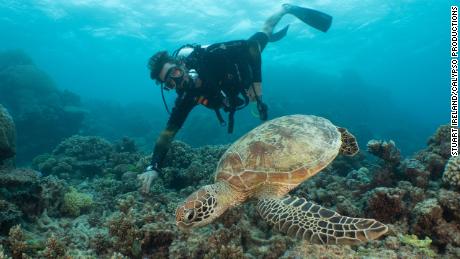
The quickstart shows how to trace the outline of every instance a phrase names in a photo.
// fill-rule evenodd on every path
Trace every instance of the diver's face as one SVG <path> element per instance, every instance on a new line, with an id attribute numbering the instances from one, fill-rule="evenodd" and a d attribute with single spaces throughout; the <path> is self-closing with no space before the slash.
<path id="1" fill-rule="evenodd" d="M 165 85 L 167 89 L 176 89 L 174 88 L 180 89 L 184 88 L 184 83 L 188 81 L 184 68 L 175 64 L 167 62 L 163 67 L 160 73 L 159 77 L 161 80 Z"/>

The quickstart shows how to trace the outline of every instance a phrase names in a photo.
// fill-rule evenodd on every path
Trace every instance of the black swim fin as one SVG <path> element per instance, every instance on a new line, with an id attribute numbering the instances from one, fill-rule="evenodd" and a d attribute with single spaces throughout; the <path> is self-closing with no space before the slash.
<path id="1" fill-rule="evenodd" d="M 311 9 L 288 4 L 284 4 L 283 6 L 287 11 L 288 13 L 293 15 L 305 23 L 323 32 L 327 32 L 331 25 L 332 21 L 332 16 L 322 12 Z"/>
<path id="2" fill-rule="evenodd" d="M 289 25 L 288 25 L 284 27 L 284 28 L 277 32 L 272 34 L 269 39 L 269 42 L 275 42 L 280 40 L 285 37 L 289 28 Z"/>

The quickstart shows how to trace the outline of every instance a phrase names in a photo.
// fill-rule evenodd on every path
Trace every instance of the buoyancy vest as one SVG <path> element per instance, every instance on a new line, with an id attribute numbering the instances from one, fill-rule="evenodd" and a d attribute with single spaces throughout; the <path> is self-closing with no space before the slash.
<path id="1" fill-rule="evenodd" d="M 173 53 L 176 58 L 183 62 L 189 71 L 195 71 L 202 84 L 205 89 L 206 95 L 196 97 L 197 103 L 201 104 L 208 108 L 215 110 L 217 117 L 222 126 L 226 124 L 222 117 L 220 110 L 221 109 L 228 113 L 228 133 L 232 133 L 234 125 L 234 113 L 248 105 L 249 100 L 245 92 L 250 87 L 253 82 L 252 69 L 249 63 L 248 52 L 248 44 L 246 40 L 237 40 L 226 42 L 213 44 L 209 46 L 193 45 L 184 45 Z"/>

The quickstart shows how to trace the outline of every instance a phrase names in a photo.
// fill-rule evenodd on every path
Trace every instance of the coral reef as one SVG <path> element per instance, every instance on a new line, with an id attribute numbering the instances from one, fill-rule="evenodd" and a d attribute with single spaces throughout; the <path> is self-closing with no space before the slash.
<path id="1" fill-rule="evenodd" d="M 293 191 L 295 195 L 304 197 L 348 216 L 372 217 L 389 224 L 389 233 L 381 239 L 355 246 L 320 246 L 293 239 L 273 230 L 257 213 L 252 202 L 228 210 L 212 224 L 186 232 L 180 231 L 175 224 L 174 212 L 178 204 L 193 191 L 212 181 L 216 164 L 227 146 L 209 146 L 194 148 L 183 142 L 174 141 L 157 179 L 144 178 L 151 184 L 144 190 L 138 178 L 148 163 L 150 156 L 140 153 L 131 139 L 124 139 L 113 144 L 99 137 L 74 136 L 63 141 L 51 153 L 37 157 L 33 167 L 41 172 L 28 169 L 5 169 L 0 172 L 0 243 L 3 247 L 5 256 L 27 256 L 33 258 L 373 258 L 459 258 L 460 251 L 460 191 L 454 185 L 443 183 L 439 168 L 449 168 L 445 154 L 445 130 L 442 126 L 430 140 L 427 148 L 403 160 L 394 142 L 374 141 L 369 144 L 371 153 L 379 157 L 378 161 L 364 152 L 354 159 L 338 157 L 336 161 Z"/>
<path id="2" fill-rule="evenodd" d="M 435 255 L 434 251 L 430 249 L 430 245 L 432 241 L 429 237 L 427 237 L 423 240 L 417 239 L 419 238 L 415 235 L 400 235 L 399 238 L 402 243 L 405 244 L 418 248 L 427 256 L 430 257 L 434 257 Z"/>
<path id="3" fill-rule="evenodd" d="M 5 107 L 0 104 L 0 167 L 4 164 L 6 159 L 13 157 L 16 153 L 16 133 L 15 126 L 13 120 L 8 112 Z"/>
<path id="4" fill-rule="evenodd" d="M 93 199 L 91 195 L 84 193 L 77 192 L 76 188 L 71 187 L 69 192 L 68 192 L 64 195 L 64 199 L 63 203 L 62 210 L 65 214 L 76 217 L 80 215 L 83 210 L 86 210 L 93 206 Z"/>
<path id="5" fill-rule="evenodd" d="M 430 172 L 427 170 L 425 165 L 420 161 L 416 159 L 410 158 L 405 160 L 401 163 L 401 167 L 398 169 L 403 172 L 404 177 L 408 179 L 411 183 L 418 187 L 423 188 L 427 188 L 429 183 L 430 177 Z"/>
<path id="6" fill-rule="evenodd" d="M 206 177 L 213 176 L 215 166 L 222 155 L 228 147 L 227 145 L 219 146 L 207 146 L 197 149 L 192 149 L 183 142 L 176 142 L 176 143 L 169 153 L 167 154 L 165 167 L 173 166 L 176 168 L 185 169 L 179 174 L 180 180 L 186 180 L 185 185 L 198 184 L 201 179 L 205 179 L 207 181 Z M 173 186 L 172 182 L 170 186 Z"/>
<path id="7" fill-rule="evenodd" d="M 46 248 L 42 253 L 43 257 L 48 259 L 52 259 L 65 258 L 66 252 L 66 250 L 64 244 L 58 239 L 53 235 L 49 237 L 46 243 Z"/>
<path id="8" fill-rule="evenodd" d="M 400 164 L 401 156 L 399 149 L 397 149 L 395 142 L 391 140 L 389 141 L 370 140 L 367 145 L 368 151 L 372 154 L 384 160 L 388 165 L 393 166 Z"/>
<path id="9" fill-rule="evenodd" d="M 123 140 L 124 144 L 114 145 L 102 138 L 75 135 L 64 140 L 53 150 L 52 154 L 41 155 L 35 158 L 33 162 L 33 167 L 45 174 L 51 174 L 59 176 L 62 178 L 81 178 L 99 176 L 106 174 L 113 174 L 120 178 L 123 173 L 130 171 L 134 171 L 138 169 L 135 165 L 141 156 L 136 151 L 135 146 L 127 139 Z"/>
<path id="10" fill-rule="evenodd" d="M 449 158 L 450 156 L 450 137 L 451 127 L 448 125 L 441 125 L 436 131 L 434 135 L 429 138 L 428 142 L 428 146 L 426 150 L 424 151 L 437 154 L 442 157 L 445 158 Z"/>
<path id="11" fill-rule="evenodd" d="M 12 258 L 7 256 L 7 254 L 6 256 L 3 248 L 4 247 L 0 245 L 0 259 L 10 259 Z"/>
<path id="12" fill-rule="evenodd" d="M 457 155 L 457 157 L 452 157 L 449 159 L 444 171 L 442 178 L 445 183 L 449 185 L 460 189 L 460 159 Z"/>
<path id="13" fill-rule="evenodd" d="M 23 258 L 27 257 L 25 253 L 28 249 L 28 246 L 25 240 L 25 236 L 23 231 L 20 225 L 16 225 L 10 229 L 8 241 L 9 241 L 9 246 L 11 250 L 11 254 L 13 258 Z"/>
<path id="14" fill-rule="evenodd" d="M 442 214 L 443 212 L 436 199 L 431 198 L 420 202 L 415 206 L 414 211 L 415 216 L 412 223 L 412 229 L 415 233 L 423 235 L 427 234 L 432 233 L 434 227 L 441 224 L 442 218 Z"/>
<path id="15" fill-rule="evenodd" d="M 422 150 L 415 155 L 415 158 L 423 163 L 428 171 L 430 172 L 431 178 L 436 179 L 442 177 L 442 173 L 445 167 L 447 161 L 450 157 L 450 125 L 444 125 L 439 127 L 435 133 L 428 141 L 428 147 Z"/>
<path id="16" fill-rule="evenodd" d="M 10 228 L 14 223 L 18 222 L 22 215 L 22 213 L 18 207 L 16 205 L 5 200 L 0 200 L 0 230 L 5 230 Z"/>
<path id="17" fill-rule="evenodd" d="M 187 187 L 208 184 L 212 182 L 216 164 L 221 156 L 228 147 L 227 145 L 211 146 L 206 146 L 196 149 L 189 146 L 183 142 L 179 141 L 174 141 L 166 156 L 164 164 L 159 176 L 162 178 L 162 184 L 167 188 L 182 189 Z"/>
<path id="18" fill-rule="evenodd" d="M 127 256 L 134 258 L 139 258 L 142 252 L 141 247 L 141 243 L 142 233 L 140 229 L 141 222 L 141 218 L 137 218 L 133 213 L 122 213 L 114 215 L 109 221 L 109 235 L 114 236 L 114 241 L 113 246 L 116 247 L 117 251 Z"/>
<path id="19" fill-rule="evenodd" d="M 68 189 L 67 185 L 65 181 L 54 176 L 48 176 L 40 178 L 39 184 L 40 186 L 40 203 L 43 210 L 47 210 L 49 215 L 54 216 L 60 216 L 60 209 L 63 203 L 63 198 L 65 194 Z"/>
<path id="20" fill-rule="evenodd" d="M 84 112 L 80 107 L 80 101 L 78 96 L 68 91 L 63 91 L 57 88 L 47 74 L 38 68 L 26 54 L 20 51 L 6 51 L 0 53 L 0 103 L 4 105 L 9 111 L 15 122 L 17 133 L 17 159 L 19 163 L 28 162 L 35 156 L 41 153 L 49 151 L 62 139 L 78 132 L 84 117 Z"/>
<path id="21" fill-rule="evenodd" d="M 5 200 L 14 205 L 22 212 L 25 217 L 31 218 L 41 213 L 42 209 L 41 202 L 41 189 L 39 183 L 39 176 L 36 171 L 28 169 L 5 169 L 0 171 L 0 198 Z M 0 229 L 0 232 L 4 232 L 6 229 Z"/>
<path id="22" fill-rule="evenodd" d="M 380 187 L 373 190 L 369 193 L 369 196 L 366 209 L 369 215 L 374 218 L 385 223 L 389 223 L 394 222 L 398 219 L 400 219 L 407 209 L 405 206 L 403 201 L 404 191 L 398 188 L 392 188 Z"/>
<path id="23" fill-rule="evenodd" d="M 28 169 L 5 169 L 0 171 L 0 203 L 2 208 L 0 220 L 0 233 L 5 233 L 14 224 L 20 223 L 23 220 L 32 220 L 36 217 L 42 214 L 45 209 L 52 211 L 52 215 L 60 215 L 59 211 L 63 198 L 66 187 L 63 181 L 53 177 L 41 177 L 38 172 Z"/>
<path id="24" fill-rule="evenodd" d="M 444 211 L 444 217 L 445 217 L 449 220 L 456 221 L 460 221 L 460 193 L 455 191 L 452 191 L 444 189 L 440 189 L 437 195 L 437 198 L 440 204 Z"/>

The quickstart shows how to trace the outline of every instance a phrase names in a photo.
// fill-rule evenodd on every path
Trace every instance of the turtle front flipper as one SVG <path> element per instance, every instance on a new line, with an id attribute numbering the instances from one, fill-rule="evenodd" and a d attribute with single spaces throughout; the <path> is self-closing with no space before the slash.
<path id="1" fill-rule="evenodd" d="M 340 154 L 348 156 L 353 156 L 359 152 L 359 147 L 355 137 L 347 130 L 347 129 L 339 127 L 337 128 L 341 134 L 341 138 L 342 144 L 340 148 Z"/>
<path id="2" fill-rule="evenodd" d="M 264 219 L 273 224 L 275 228 L 293 237 L 306 240 L 318 244 L 356 244 L 375 239 L 387 232 L 387 226 L 373 219 L 354 218 L 343 216 L 331 210 L 325 208 L 301 198 L 289 196 L 283 199 L 271 198 L 260 199 L 257 206 L 259 213 Z"/>

